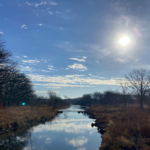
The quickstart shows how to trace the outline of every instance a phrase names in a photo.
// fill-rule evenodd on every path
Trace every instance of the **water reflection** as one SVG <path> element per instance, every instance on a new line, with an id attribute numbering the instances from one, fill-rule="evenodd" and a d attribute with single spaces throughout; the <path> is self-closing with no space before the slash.
<path id="1" fill-rule="evenodd" d="M 53 131 L 60 132 L 62 131 L 68 133 L 73 133 L 75 134 L 84 133 L 88 131 L 91 131 L 91 125 L 92 121 L 89 119 L 66 119 L 60 120 L 56 118 L 56 120 L 51 123 L 46 123 L 45 125 L 41 125 L 33 129 L 34 134 L 35 133 L 38 132 L 42 132 Z"/>
<path id="2" fill-rule="evenodd" d="M 78 106 L 71 106 L 70 108 L 66 109 L 65 108 L 65 112 L 61 114 L 57 117 L 51 122 L 48 122 L 44 124 L 41 124 L 35 127 L 26 129 L 19 131 L 13 133 L 8 136 L 8 134 L 3 135 L 3 137 L 1 137 L 0 145 L 0 149 L 5 150 L 5 149 L 9 149 L 32 150 L 32 149 L 39 150 L 50 150 L 48 149 L 57 150 L 63 149 L 68 150 L 91 150 L 99 149 L 99 148 L 101 141 L 100 134 L 98 133 L 96 128 L 92 128 L 91 123 L 95 121 L 93 119 L 89 119 L 87 115 L 81 113 L 73 112 L 75 111 L 82 110 L 84 109 Z M 72 112 L 70 111 L 73 110 Z"/>
<path id="3" fill-rule="evenodd" d="M 17 150 L 15 149 L 19 150 L 23 149 L 29 142 L 31 138 L 31 133 L 29 129 L 30 128 L 26 129 L 28 128 L 24 128 L 24 129 L 16 131 L 17 132 L 12 132 L 6 133 L 0 136 L 0 150 Z"/>
<path id="4" fill-rule="evenodd" d="M 67 138 L 65 138 L 65 141 L 69 144 L 75 147 L 80 146 L 82 146 L 88 142 L 88 139 L 86 137 L 82 136 L 83 137 L 79 137 L 76 139 L 70 139 L 70 140 Z"/>

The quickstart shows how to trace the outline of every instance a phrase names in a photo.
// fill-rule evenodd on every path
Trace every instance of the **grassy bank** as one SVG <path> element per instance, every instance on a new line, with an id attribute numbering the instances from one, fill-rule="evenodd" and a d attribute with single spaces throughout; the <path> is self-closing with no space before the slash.
<path id="1" fill-rule="evenodd" d="M 53 118 L 56 113 L 57 110 L 63 108 L 67 107 L 69 106 L 60 107 L 57 109 L 52 109 L 51 107 L 45 106 L 29 107 L 31 106 L 21 106 L 17 107 L 11 106 L 13 107 L 8 107 L 2 108 L 1 106 L 0 111 L 0 132 L 4 131 L 5 130 L 13 130 L 13 128 L 17 128 L 22 126 L 26 124 L 37 123 L 42 120 L 44 121 Z"/>
<path id="2" fill-rule="evenodd" d="M 95 106 L 91 106 L 93 107 L 87 109 L 86 111 L 92 116 L 90 117 L 96 118 L 96 122 L 93 125 L 97 126 L 99 131 L 103 133 L 104 133 L 102 137 L 102 144 L 100 150 L 132 150 L 141 150 L 149 150 L 150 148 L 150 109 L 148 108 L 144 108 L 143 112 L 137 107 L 130 107 L 126 108 L 118 107 L 111 107 Z"/>

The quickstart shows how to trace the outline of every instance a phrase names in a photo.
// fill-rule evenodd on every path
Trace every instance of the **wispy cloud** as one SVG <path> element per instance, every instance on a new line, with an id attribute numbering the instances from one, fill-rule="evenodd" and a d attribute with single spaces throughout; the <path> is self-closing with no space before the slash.
<path id="1" fill-rule="evenodd" d="M 0 32 L 0 34 L 3 34 L 3 32 Z"/>
<path id="2" fill-rule="evenodd" d="M 26 2 L 27 5 L 32 6 L 39 7 L 37 6 L 44 5 L 57 5 L 57 3 L 51 0 L 49 2 L 45 1 L 41 1 L 40 3 L 32 3 Z"/>
<path id="3" fill-rule="evenodd" d="M 39 71 L 46 72 L 50 72 L 52 71 L 44 70 L 40 70 Z"/>
<path id="4" fill-rule="evenodd" d="M 38 94 L 43 94 L 48 93 L 48 91 L 34 91 Z M 54 91 L 52 92 L 59 93 L 59 91 L 58 91 Z"/>
<path id="5" fill-rule="evenodd" d="M 73 87 L 71 88 L 78 87 L 87 87 L 85 88 L 92 87 L 96 87 L 91 85 L 86 85 L 74 84 L 76 85 L 68 84 L 57 84 L 53 83 L 45 84 L 36 83 L 33 85 L 43 86 L 47 88 L 52 88 L 57 89 L 67 87 Z"/>
<path id="6" fill-rule="evenodd" d="M 55 70 L 53 66 L 52 65 L 48 65 L 48 69 L 51 70 Z"/>
<path id="7" fill-rule="evenodd" d="M 82 65 L 83 64 L 78 64 L 74 63 L 73 65 L 68 65 L 69 68 L 74 69 L 79 71 L 83 71 L 87 70 L 87 67 Z"/>
<path id="8" fill-rule="evenodd" d="M 94 78 L 98 78 L 105 79 L 104 77 L 96 76 L 95 76 L 91 74 L 88 75 Z"/>
<path id="9" fill-rule="evenodd" d="M 58 11 L 54 12 L 58 15 L 61 15 L 62 13 Z"/>
<path id="10" fill-rule="evenodd" d="M 39 23 L 41 24 L 36 24 L 39 26 L 43 26 L 43 24 Z"/>
<path id="11" fill-rule="evenodd" d="M 3 5 L 1 4 L 0 4 L 1 7 Z"/>
<path id="12" fill-rule="evenodd" d="M 23 63 L 27 63 L 32 64 L 39 63 L 40 61 L 36 59 L 34 60 L 22 60 Z"/>
<path id="13" fill-rule="evenodd" d="M 124 63 L 127 62 L 125 60 L 121 58 L 118 58 L 114 60 L 118 62 Z"/>
<path id="14" fill-rule="evenodd" d="M 86 75 L 81 75 L 75 74 L 73 75 L 67 75 L 64 77 L 68 78 L 72 78 L 84 76 Z"/>
<path id="15" fill-rule="evenodd" d="M 28 2 L 25 3 L 30 6 L 32 5 L 32 4 Z"/>
<path id="16" fill-rule="evenodd" d="M 44 58 L 40 59 L 34 58 L 36 59 L 24 59 L 28 57 L 29 56 L 23 56 L 23 58 L 19 56 L 14 56 L 16 57 L 22 61 L 23 63 L 34 64 L 42 62 L 40 63 L 44 62 L 42 63 L 47 63 L 51 60 L 50 59 L 46 59 Z"/>
<path id="17" fill-rule="evenodd" d="M 66 11 L 66 12 L 70 12 L 72 10 L 69 9 L 67 10 Z"/>
<path id="18" fill-rule="evenodd" d="M 118 80 L 120 80 L 116 78 L 106 79 L 104 77 L 100 77 L 96 76 L 96 77 L 91 75 L 91 77 L 86 77 L 83 75 L 74 75 L 58 76 L 50 76 L 35 74 L 28 74 L 28 75 L 31 79 L 33 82 L 37 82 L 33 85 L 42 86 L 44 86 L 48 88 L 53 88 L 70 87 L 93 87 L 97 85 L 118 85 Z M 41 83 L 42 82 L 44 83 Z"/>
<path id="19" fill-rule="evenodd" d="M 73 50 L 73 48 L 71 44 L 67 41 L 66 42 L 62 42 L 56 46 L 62 49 L 68 50 L 69 51 Z"/>
<path id="20" fill-rule="evenodd" d="M 27 29 L 27 27 L 24 23 L 21 27 L 22 28 Z"/>
<path id="21" fill-rule="evenodd" d="M 76 52 L 84 52 L 84 50 L 76 50 Z"/>
<path id="22" fill-rule="evenodd" d="M 24 66 L 20 65 L 19 67 L 21 71 L 29 71 L 30 72 L 35 71 L 32 67 L 26 66 Z"/>
<path id="23" fill-rule="evenodd" d="M 84 55 L 82 59 L 74 58 L 70 58 L 70 59 L 78 61 L 85 61 L 87 57 L 85 56 Z"/>
<path id="24" fill-rule="evenodd" d="M 52 11 L 48 11 L 49 16 L 50 15 L 53 15 Z"/>

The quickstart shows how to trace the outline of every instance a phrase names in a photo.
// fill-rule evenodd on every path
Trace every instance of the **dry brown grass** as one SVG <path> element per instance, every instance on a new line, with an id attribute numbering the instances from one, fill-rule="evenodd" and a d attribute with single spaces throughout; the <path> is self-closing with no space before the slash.
<path id="1" fill-rule="evenodd" d="M 12 107 L 0 108 L 0 125 L 4 126 L 5 125 L 10 125 L 10 124 L 15 122 L 19 123 L 17 124 L 22 123 L 28 120 L 35 119 L 39 120 L 42 116 L 50 117 L 54 116 L 56 110 L 52 110 L 52 108 L 51 107 L 43 106 L 37 107 L 33 107 L 32 110 L 30 106 L 25 106 L 13 107 L 15 106 Z"/>
<path id="2" fill-rule="evenodd" d="M 98 106 L 94 106 L 90 108 L 89 107 L 88 111 L 97 116 L 97 121 L 101 127 L 101 123 L 104 122 L 107 124 L 106 132 L 103 136 L 102 139 L 102 145 L 100 149 L 105 150 L 119 150 L 124 149 L 126 150 L 135 149 L 141 150 L 139 149 L 145 150 L 149 150 L 150 148 L 150 110 L 147 106 L 142 112 L 138 107 L 139 106 L 126 108 L 120 107 L 108 107 Z"/>

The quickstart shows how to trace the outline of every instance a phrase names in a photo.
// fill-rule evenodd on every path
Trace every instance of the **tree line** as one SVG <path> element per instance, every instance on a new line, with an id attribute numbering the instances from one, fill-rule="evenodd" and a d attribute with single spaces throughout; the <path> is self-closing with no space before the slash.
<path id="1" fill-rule="evenodd" d="M 20 72 L 18 68 L 17 67 L 17 62 L 13 61 L 11 52 L 6 49 L 5 47 L 5 43 L 1 34 L 0 39 L 0 101 L 3 105 L 3 107 L 8 106 L 14 105 L 14 104 L 18 106 L 20 103 L 24 102 L 29 103 L 30 98 L 34 97 L 33 96 L 34 91 L 33 90 L 31 81 L 27 77 L 24 73 Z"/>
<path id="2" fill-rule="evenodd" d="M 18 106 L 22 104 L 23 102 L 27 104 L 28 105 L 34 106 L 37 105 L 46 105 L 56 107 L 62 105 L 66 105 L 66 103 L 58 96 L 53 92 L 48 91 L 49 97 L 44 97 L 36 95 L 34 90 L 33 89 L 33 85 L 30 79 L 23 73 L 18 69 L 18 63 L 13 60 L 11 52 L 6 49 L 5 42 L 1 34 L 0 36 L 0 103 L 3 107 L 7 106 L 11 106 L 13 105 Z"/>
<path id="3" fill-rule="evenodd" d="M 100 92 L 96 92 L 92 94 L 84 94 L 82 97 L 66 100 L 70 103 L 80 105 L 88 105 L 95 104 L 108 105 L 117 106 L 122 105 L 126 108 L 127 104 L 132 104 L 139 103 L 142 110 L 145 103 L 146 104 L 150 104 L 150 71 L 149 71 L 146 69 L 134 69 L 126 75 L 124 77 L 121 81 L 120 79 L 117 84 L 119 84 L 121 88 L 121 90 L 120 92 L 116 91 L 106 91 L 102 93 Z"/>

